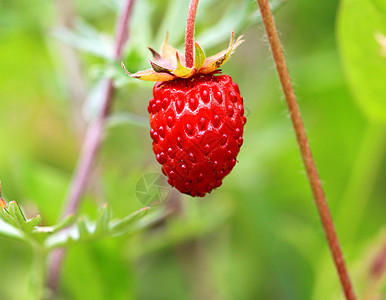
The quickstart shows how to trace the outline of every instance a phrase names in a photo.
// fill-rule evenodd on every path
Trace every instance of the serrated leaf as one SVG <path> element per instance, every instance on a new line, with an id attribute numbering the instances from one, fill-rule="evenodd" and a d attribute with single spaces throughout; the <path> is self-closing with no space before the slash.
<path id="1" fill-rule="evenodd" d="M 26 219 L 24 215 L 24 214 L 19 206 L 16 201 L 12 201 L 8 204 L 8 208 L 7 209 L 10 215 L 17 224 L 21 227 L 22 227 L 27 220 Z"/>
<path id="2" fill-rule="evenodd" d="M 105 204 L 101 209 L 96 221 L 96 225 L 95 232 L 96 235 L 101 235 L 105 233 L 109 230 L 110 214 L 110 210 L 107 204 Z"/>
<path id="3" fill-rule="evenodd" d="M 195 72 L 194 68 L 188 68 L 182 65 L 180 59 L 178 52 L 177 50 L 175 54 L 176 55 L 177 63 L 176 69 L 172 72 L 175 76 L 182 78 L 188 78 Z"/>
<path id="4" fill-rule="evenodd" d="M 34 227 L 40 224 L 42 220 L 41 216 L 39 215 L 37 215 L 33 218 L 29 219 L 25 222 L 24 227 L 29 230 L 35 229 L 34 228 Z"/>
<path id="5" fill-rule="evenodd" d="M 57 232 L 71 225 L 75 220 L 75 215 L 72 214 L 67 216 L 64 219 L 57 224 L 53 226 L 52 225 L 53 231 L 51 232 Z"/>
<path id="6" fill-rule="evenodd" d="M 203 66 L 205 63 L 205 61 L 206 57 L 204 52 L 200 45 L 196 42 L 195 45 L 195 55 L 194 68 L 195 66 L 196 70 L 200 70 Z"/>
<path id="7" fill-rule="evenodd" d="M 119 221 L 114 224 L 111 228 L 113 233 L 123 233 L 131 228 L 131 227 L 135 222 L 139 220 L 147 214 L 150 208 L 149 207 L 145 207 L 133 213 Z"/>
<path id="8" fill-rule="evenodd" d="M 57 224 L 52 226 L 48 226 L 36 227 L 36 231 L 38 232 L 51 233 L 55 233 L 71 225 L 75 220 L 75 215 L 72 214 L 67 216 Z"/>

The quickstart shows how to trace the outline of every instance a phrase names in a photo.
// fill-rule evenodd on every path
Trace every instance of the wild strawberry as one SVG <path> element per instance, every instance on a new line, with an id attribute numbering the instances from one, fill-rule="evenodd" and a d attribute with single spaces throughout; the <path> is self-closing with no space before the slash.
<path id="1" fill-rule="evenodd" d="M 167 44 L 167 37 L 161 49 L 161 55 L 151 48 L 155 61 L 150 61 L 152 69 L 142 71 L 132 74 L 126 71 L 132 77 L 144 80 L 158 81 L 153 88 L 153 98 L 149 103 L 148 110 L 150 114 L 151 136 L 153 140 L 153 149 L 157 160 L 162 166 L 162 171 L 168 178 L 169 183 L 183 193 L 193 196 L 203 196 L 208 192 L 222 184 L 222 179 L 232 170 L 236 163 L 236 158 L 243 141 L 243 128 L 246 121 L 244 114 L 243 100 L 237 86 L 228 75 L 216 75 L 218 68 L 226 62 L 236 47 L 243 42 L 240 36 L 234 44 L 234 37 L 233 33 L 228 49 L 206 59 L 203 51 L 199 45 L 195 42 L 195 58 L 194 67 L 188 68 L 182 65 L 179 52 Z"/>

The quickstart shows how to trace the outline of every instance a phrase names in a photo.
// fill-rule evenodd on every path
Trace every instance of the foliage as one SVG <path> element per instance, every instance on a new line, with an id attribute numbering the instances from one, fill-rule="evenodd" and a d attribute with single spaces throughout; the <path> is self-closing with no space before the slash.
<path id="1" fill-rule="evenodd" d="M 171 215 L 160 206 L 148 209 L 135 199 L 137 181 L 147 173 L 161 173 L 153 157 L 148 130 L 146 105 L 151 96 L 150 84 L 126 78 L 119 62 L 111 60 L 112 29 L 121 1 L 74 1 L 74 12 L 69 12 L 48 1 L 28 2 L 18 0 L 2 2 L 0 13 L 0 120 L 0 175 L 5 199 L 19 199 L 0 205 L 0 300 L 36 299 L 46 292 L 41 290 L 48 252 L 62 245 L 68 249 L 58 299 L 314 299 L 340 299 L 341 292 L 302 168 L 298 152 L 281 97 L 265 37 L 260 26 L 256 2 L 248 0 L 201 0 L 198 9 L 196 38 L 210 55 L 225 47 L 231 30 L 244 35 L 246 41 L 224 69 L 238 83 L 249 112 L 244 145 L 234 171 L 225 179 L 222 187 L 203 199 L 182 198 L 182 215 Z M 279 8 L 275 14 L 307 130 L 349 268 L 359 295 L 369 297 L 386 293 L 384 279 L 375 277 L 372 267 L 379 257 L 385 242 L 385 174 L 385 132 L 384 81 L 386 69 L 379 36 L 386 36 L 384 1 L 344 0 L 317 3 L 305 1 L 272 1 L 272 6 Z M 131 73 L 147 66 L 147 46 L 158 47 L 168 30 L 171 44 L 182 50 L 185 21 L 188 1 L 172 0 L 136 0 L 124 62 Z M 100 107 L 100 88 L 105 78 L 113 78 L 117 88 L 104 142 L 93 177 L 80 209 L 79 217 L 72 216 L 60 221 L 60 213 L 77 156 L 83 129 L 76 124 L 74 114 L 81 111 L 85 120 L 92 121 Z M 68 75 L 67 44 L 74 48 L 84 82 L 74 82 Z M 70 91 L 75 84 L 83 84 L 88 93 L 85 101 L 75 102 Z M 64 15 L 76 16 L 74 26 L 66 29 L 58 22 Z M 337 11 L 338 18 L 337 28 L 334 21 Z"/>

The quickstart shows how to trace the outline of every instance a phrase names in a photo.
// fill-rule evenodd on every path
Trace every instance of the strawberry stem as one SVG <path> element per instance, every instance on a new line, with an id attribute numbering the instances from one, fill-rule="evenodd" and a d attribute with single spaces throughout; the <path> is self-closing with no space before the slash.
<path id="1" fill-rule="evenodd" d="M 330 250 L 332 254 L 336 269 L 340 279 L 341 284 L 347 300 L 355 300 L 356 298 L 343 257 L 342 252 L 329 209 L 313 157 L 305 131 L 304 126 L 294 92 L 277 31 L 268 0 L 257 0 L 260 7 L 261 14 L 265 28 L 267 33 L 276 67 L 288 107 L 302 157 L 318 211 L 327 239 Z"/>
<path id="2" fill-rule="evenodd" d="M 194 36 L 195 22 L 196 14 L 198 3 L 199 0 L 191 0 L 189 7 L 188 15 L 187 20 L 186 26 L 185 45 L 185 61 L 186 67 L 191 68 L 193 67 L 194 63 Z"/>

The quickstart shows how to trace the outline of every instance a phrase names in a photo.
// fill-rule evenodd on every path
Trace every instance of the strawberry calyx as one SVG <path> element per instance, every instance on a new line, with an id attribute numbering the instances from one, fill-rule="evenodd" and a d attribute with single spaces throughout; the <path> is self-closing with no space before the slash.
<path id="1" fill-rule="evenodd" d="M 168 44 L 168 33 L 166 36 L 161 48 L 160 54 L 155 49 L 149 48 L 153 56 L 153 60 L 149 60 L 151 68 L 137 72 L 133 74 L 127 71 L 124 64 L 122 62 L 122 66 L 127 74 L 131 77 L 146 81 L 169 81 L 178 78 L 190 78 L 195 75 L 200 74 L 211 74 L 217 70 L 227 61 L 238 46 L 244 41 L 241 36 L 234 40 L 234 32 L 232 32 L 230 42 L 227 49 L 207 58 L 204 51 L 199 44 L 195 41 L 195 55 L 193 68 L 185 67 L 185 57 L 174 48 Z"/>

